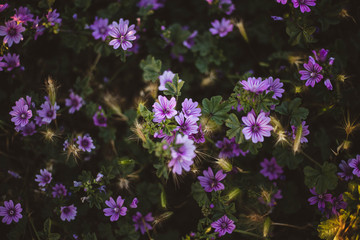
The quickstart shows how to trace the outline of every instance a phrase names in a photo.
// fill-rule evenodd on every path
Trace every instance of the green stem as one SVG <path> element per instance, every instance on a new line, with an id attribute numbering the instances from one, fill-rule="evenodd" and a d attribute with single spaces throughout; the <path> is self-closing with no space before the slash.
<path id="1" fill-rule="evenodd" d="M 322 165 L 316 161 L 311 157 L 304 152 L 302 151 L 299 152 L 301 153 L 307 158 L 319 167 L 320 167 L 321 169 Z"/>
<path id="2" fill-rule="evenodd" d="M 235 229 L 234 232 L 240 233 L 241 234 L 255 237 L 260 239 L 264 239 L 265 238 L 261 236 L 253 233 L 242 230 Z"/>
<path id="3" fill-rule="evenodd" d="M 35 234 L 37 239 L 40 240 L 41 240 L 36 230 L 32 220 L 30 216 L 30 214 L 28 214 L 28 218 L 33 230 Z"/>
<path id="4" fill-rule="evenodd" d="M 312 225 L 308 224 L 304 226 L 299 226 L 288 224 L 283 223 L 279 223 L 273 222 L 272 225 L 275 226 L 281 226 L 293 228 L 301 230 L 305 229 L 309 227 L 312 227 L 310 226 Z"/>

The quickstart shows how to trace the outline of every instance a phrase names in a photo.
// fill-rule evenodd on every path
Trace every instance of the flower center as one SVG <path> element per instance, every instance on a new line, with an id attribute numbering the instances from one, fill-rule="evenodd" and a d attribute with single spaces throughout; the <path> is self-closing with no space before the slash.
<path id="1" fill-rule="evenodd" d="M 259 125 L 257 124 L 255 124 L 251 126 L 251 129 L 253 133 L 257 133 L 260 129 Z"/>
<path id="2" fill-rule="evenodd" d="M 75 107 L 78 106 L 79 102 L 78 100 L 74 98 L 75 99 L 72 99 L 71 103 L 73 104 L 71 105 Z"/>
<path id="3" fill-rule="evenodd" d="M 20 116 L 20 118 L 25 119 L 26 118 L 26 114 L 24 113 L 23 112 Z"/>
<path id="4" fill-rule="evenodd" d="M 221 227 L 222 229 L 226 229 L 227 227 L 227 223 L 223 222 L 222 224 L 221 222 Z"/>
<path id="5" fill-rule="evenodd" d="M 16 36 L 17 34 L 17 30 L 14 28 L 10 28 L 8 31 L 8 35 L 12 37 Z"/>
<path id="6" fill-rule="evenodd" d="M 314 77 L 316 75 L 313 71 L 310 75 L 312 77 Z"/>
<path id="7" fill-rule="evenodd" d="M 101 34 L 105 34 L 106 32 L 106 27 L 101 27 L 99 30 L 99 31 Z"/>
<path id="8" fill-rule="evenodd" d="M 119 208 L 117 207 L 115 207 L 114 210 L 115 213 L 119 212 Z"/>
<path id="9" fill-rule="evenodd" d="M 82 146 L 87 147 L 89 145 L 89 141 L 86 139 L 84 140 L 82 140 Z"/>
<path id="10" fill-rule="evenodd" d="M 54 114 L 55 113 L 51 110 L 47 112 L 46 116 L 50 118 L 52 118 Z"/>
<path id="11" fill-rule="evenodd" d="M 13 216 L 14 214 L 15 216 L 15 212 L 12 208 L 9 212 L 9 215 Z"/>
<path id="12" fill-rule="evenodd" d="M 185 112 L 189 115 L 191 114 L 191 110 L 190 109 Z"/>
<path id="13" fill-rule="evenodd" d="M 212 179 L 210 185 L 212 188 L 216 187 L 218 185 L 218 181 L 216 179 Z"/>
<path id="14" fill-rule="evenodd" d="M 70 211 L 70 209 L 66 207 L 66 208 L 63 209 L 63 213 L 68 214 Z"/>

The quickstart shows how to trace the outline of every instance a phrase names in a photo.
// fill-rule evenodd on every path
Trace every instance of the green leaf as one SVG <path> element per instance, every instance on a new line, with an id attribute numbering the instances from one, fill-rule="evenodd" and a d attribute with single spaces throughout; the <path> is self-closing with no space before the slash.
<path id="1" fill-rule="evenodd" d="M 289 149 L 278 146 L 277 148 L 276 146 L 273 152 L 273 156 L 275 157 L 278 164 L 283 167 L 286 166 L 290 169 L 296 169 L 298 166 L 303 160 L 303 159 L 302 155 L 298 154 L 295 154 L 291 151 Z"/>
<path id="2" fill-rule="evenodd" d="M 300 107 L 301 103 L 301 99 L 300 98 L 296 98 L 291 101 L 285 101 L 279 106 L 275 108 L 275 111 L 281 114 L 281 115 L 285 115 L 290 116 L 291 120 L 290 122 L 292 125 L 299 126 L 302 122 L 304 120 L 307 118 L 309 112 L 307 108 Z"/>
<path id="3" fill-rule="evenodd" d="M 44 233 L 48 235 L 49 234 L 51 233 L 51 219 L 49 218 L 47 218 L 44 223 Z"/>
<path id="4" fill-rule="evenodd" d="M 191 190 L 193 198 L 196 200 L 200 207 L 201 206 L 209 206 L 207 205 L 211 203 L 210 202 L 206 193 L 202 187 L 199 182 L 195 182 L 197 183 L 193 183 L 191 187 Z"/>
<path id="5" fill-rule="evenodd" d="M 333 163 L 324 162 L 320 170 L 307 166 L 304 168 L 305 180 L 305 184 L 310 188 L 315 187 L 316 192 L 320 194 L 321 194 L 328 190 L 334 190 L 337 185 L 337 183 L 338 179 L 336 174 L 337 170 L 337 169 L 336 165 L 332 164 Z"/>
<path id="6" fill-rule="evenodd" d="M 83 239 L 86 240 L 97 240 L 97 238 L 95 234 L 96 233 L 88 233 L 85 235 L 83 235 Z"/>
<path id="7" fill-rule="evenodd" d="M 116 136 L 116 130 L 115 128 L 105 127 L 100 127 L 99 130 L 99 137 L 101 137 L 104 141 L 104 142 L 108 143 L 113 140 L 115 140 Z"/>
<path id="8" fill-rule="evenodd" d="M 145 81 L 153 81 L 153 82 L 157 81 L 158 78 L 160 74 L 161 68 L 161 64 L 162 66 L 161 60 L 156 60 L 153 56 L 149 55 L 148 55 L 146 59 L 147 60 L 142 60 L 140 63 L 140 67 L 143 71 L 143 77 Z"/>
<path id="9" fill-rule="evenodd" d="M 230 128 L 226 133 L 226 136 L 230 139 L 234 137 L 235 137 L 235 139 L 238 144 L 242 143 L 244 139 L 243 136 L 241 123 L 239 121 L 237 117 L 234 113 L 232 113 L 228 116 L 230 117 L 225 121 L 225 125 Z"/>
<path id="10" fill-rule="evenodd" d="M 228 111 L 230 111 L 231 107 L 231 105 L 226 102 L 222 102 L 222 97 L 220 96 L 215 96 L 210 98 L 210 100 L 206 98 L 202 100 L 202 104 L 203 106 L 202 110 L 203 114 L 208 116 L 209 117 L 218 125 L 222 125 L 223 121 L 225 121 L 228 117 Z"/>
<path id="11" fill-rule="evenodd" d="M 75 6 L 81 9 L 83 10 L 81 11 L 85 11 L 91 4 L 91 0 L 75 0 Z"/>
<path id="12" fill-rule="evenodd" d="M 61 235 L 57 233 L 50 233 L 48 236 L 47 240 L 56 240 L 60 239 Z"/>
<path id="13" fill-rule="evenodd" d="M 179 79 L 178 74 L 175 74 L 174 79 L 173 77 L 172 82 L 167 82 L 165 85 L 166 88 L 168 89 L 164 91 L 164 95 L 179 96 L 181 95 L 181 89 L 184 83 L 184 81 L 179 82 Z"/>

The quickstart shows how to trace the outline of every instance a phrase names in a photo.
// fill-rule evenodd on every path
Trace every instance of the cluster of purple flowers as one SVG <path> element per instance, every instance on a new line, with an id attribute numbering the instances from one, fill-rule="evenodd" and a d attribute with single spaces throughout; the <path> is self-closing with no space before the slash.
<path id="1" fill-rule="evenodd" d="M 168 165 L 168 166 L 173 168 L 172 171 L 177 174 L 181 174 L 183 169 L 188 172 L 193 163 L 192 159 L 196 156 L 195 151 L 196 148 L 193 142 L 202 143 L 205 141 L 203 133 L 201 129 L 201 125 L 198 125 L 199 118 L 201 115 L 201 110 L 198 106 L 198 102 L 193 102 L 192 99 L 185 99 L 182 103 L 182 112 L 175 111 L 176 104 L 176 100 L 173 96 L 169 101 L 165 96 L 158 95 L 158 101 L 153 104 L 154 117 L 153 122 L 158 123 L 160 125 L 167 119 L 173 119 L 177 126 L 172 132 L 171 136 L 167 135 L 161 130 L 153 135 L 157 138 L 162 138 L 167 141 L 168 145 L 173 144 L 171 148 L 171 154 L 172 158 Z"/>
<path id="2" fill-rule="evenodd" d="M 283 84 L 280 80 L 279 78 L 273 79 L 273 77 L 270 77 L 263 80 L 262 79 L 261 77 L 257 78 L 253 77 L 249 77 L 247 80 L 243 80 L 239 82 L 243 87 L 244 90 L 257 94 L 273 92 L 274 93 L 272 97 L 275 99 L 281 98 L 282 97 L 282 93 L 284 93 Z"/>
<path id="3" fill-rule="evenodd" d="M 117 196 L 116 202 L 111 196 L 110 199 L 105 201 L 105 204 L 109 207 L 104 209 L 103 208 L 104 215 L 108 217 L 110 217 L 110 222 L 118 221 L 118 220 L 120 216 L 124 216 L 127 214 L 128 208 L 124 206 L 125 198 L 124 200 L 121 196 Z M 152 226 L 148 223 L 150 223 L 155 219 L 152 217 L 152 213 L 149 213 L 145 216 L 141 216 L 143 215 L 139 212 L 135 212 L 137 213 L 132 217 L 134 223 L 135 231 L 137 231 L 140 229 L 141 234 L 143 234 L 147 231 L 152 229 Z M 131 208 L 137 208 L 138 200 L 137 198 L 134 198 L 129 206 Z"/>
<path id="4" fill-rule="evenodd" d="M 311 188 L 310 191 L 314 196 L 310 197 L 308 201 L 310 205 L 314 205 L 316 204 L 318 205 L 318 209 L 327 216 L 328 219 L 331 215 L 337 215 L 339 210 L 341 209 L 345 209 L 347 207 L 347 203 L 345 202 L 344 202 L 342 194 L 341 193 L 338 197 L 334 197 L 330 194 L 327 194 L 326 192 L 322 194 L 318 194 L 315 189 L 316 188 Z"/>
<path id="5" fill-rule="evenodd" d="M 314 87 L 316 83 L 319 83 L 323 78 L 324 80 L 324 75 L 327 74 L 323 67 L 332 66 L 334 62 L 335 59 L 331 57 L 328 58 L 328 56 L 329 50 L 324 49 L 320 49 L 317 53 L 314 49 L 313 51 L 314 57 L 310 56 L 309 55 L 309 59 L 308 63 L 304 63 L 303 65 L 305 69 L 306 70 L 300 70 L 299 72 L 301 75 L 300 80 L 306 80 L 305 86 L 309 86 Z M 331 76 L 331 75 L 325 79 L 324 84 L 327 88 L 328 90 L 332 90 L 333 88 L 332 84 L 330 80 Z"/>
<path id="6" fill-rule="evenodd" d="M 312 11 L 311 10 L 309 6 L 315 6 L 316 4 L 316 0 L 292 0 L 292 1 L 294 8 L 296 8 L 300 7 L 300 11 L 303 13 L 308 12 Z M 286 4 L 288 0 L 277 0 L 277 2 L 282 4 L 284 5 Z"/>
<path id="7" fill-rule="evenodd" d="M 356 176 L 360 178 L 360 155 L 356 155 L 356 158 L 350 159 L 349 158 L 347 162 L 345 161 L 343 159 L 339 165 L 339 168 L 343 171 L 338 173 L 338 177 L 339 175 L 343 180 L 347 181 L 352 180 L 354 176 Z"/>
<path id="8" fill-rule="evenodd" d="M 47 22 L 43 24 L 39 22 L 43 19 L 38 16 L 34 17 L 29 8 L 20 6 L 18 9 L 14 9 L 15 13 L 11 18 L 11 20 L 5 22 L 4 26 L 0 26 L 0 36 L 4 36 L 3 41 L 9 48 L 14 44 L 18 44 L 24 39 L 22 34 L 26 29 L 24 26 L 35 30 L 35 34 L 34 39 L 43 34 L 46 28 L 47 24 L 51 26 L 60 26 L 61 20 L 59 13 L 50 9 L 46 16 Z M 4 67 L 8 72 L 15 68 L 20 66 L 19 55 L 15 54 L 7 53 L 0 57 L 0 71 L 3 71 Z M 0 4 L 0 12 L 7 8 L 10 5 L 6 4 Z M 28 27 L 28 23 L 32 23 L 32 25 Z M 5 62 L 1 61 L 5 59 Z"/>
<path id="9" fill-rule="evenodd" d="M 15 106 L 12 107 L 12 111 L 9 114 L 12 116 L 11 121 L 14 122 L 16 131 L 21 131 L 22 135 L 24 136 L 28 136 L 33 135 L 36 131 L 34 122 L 30 121 L 30 120 L 33 116 L 33 112 L 35 112 L 35 104 L 31 101 L 31 97 L 27 96 L 26 97 L 26 101 L 24 98 L 20 98 L 19 100 L 15 102 Z"/>
<path id="10" fill-rule="evenodd" d="M 216 147 L 221 149 L 221 150 L 218 157 L 221 158 L 231 158 L 236 157 L 240 155 L 244 156 L 249 152 L 247 151 L 245 152 L 240 149 L 239 144 L 236 143 L 235 138 L 229 139 L 225 137 L 224 138 L 222 141 L 217 141 L 215 145 Z"/>

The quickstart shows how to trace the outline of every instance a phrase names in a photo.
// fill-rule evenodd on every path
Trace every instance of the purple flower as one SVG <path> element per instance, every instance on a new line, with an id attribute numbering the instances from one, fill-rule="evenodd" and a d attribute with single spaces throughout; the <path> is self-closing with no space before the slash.
<path id="1" fill-rule="evenodd" d="M 235 10 L 235 6 L 232 2 L 231 0 L 220 0 L 219 3 L 219 7 L 222 11 L 223 9 L 227 15 L 229 15 Z"/>
<path id="2" fill-rule="evenodd" d="M 80 111 L 79 110 L 82 106 L 84 103 L 83 99 L 78 95 L 71 91 L 69 97 L 70 98 L 65 99 L 65 105 L 68 107 L 70 107 L 69 112 L 71 114 L 72 114 L 76 111 Z"/>
<path id="3" fill-rule="evenodd" d="M 2 63 L 3 58 L 4 57 L 0 56 L 0 71 L 3 71 L 3 67 L 6 67 L 7 65 L 7 63 L 3 62 Z"/>
<path id="4" fill-rule="evenodd" d="M 262 175 L 269 178 L 269 180 L 274 180 L 279 178 L 283 172 L 283 170 L 277 163 L 275 158 L 273 156 L 270 161 L 266 158 L 265 158 L 263 162 L 260 163 L 262 169 L 260 172 Z"/>
<path id="5" fill-rule="evenodd" d="M 15 54 L 11 54 L 9 53 L 6 55 L 4 55 L 4 60 L 6 61 L 6 65 L 3 67 L 7 67 L 7 71 L 10 71 L 15 68 L 20 66 L 20 64 L 19 55 Z"/>
<path id="6" fill-rule="evenodd" d="M 46 101 L 39 107 L 43 108 L 41 110 L 37 110 L 38 115 L 42 118 L 42 124 L 50 124 L 52 120 L 55 120 L 56 118 L 56 112 L 60 107 L 60 105 L 59 107 L 55 101 L 55 104 L 53 105 L 52 106 L 48 98 L 46 96 Z"/>
<path id="7" fill-rule="evenodd" d="M 130 21 L 126 20 L 125 21 L 121 18 L 118 23 L 114 21 L 110 26 L 110 28 L 109 35 L 116 39 L 111 40 L 109 43 L 110 46 L 113 46 L 114 49 L 118 49 L 121 44 L 122 49 L 125 50 L 132 47 L 132 43 L 129 41 L 132 41 L 136 39 L 135 33 L 137 32 L 133 29 L 135 29 L 135 25 L 133 23 L 129 28 L 129 22 Z"/>
<path id="8" fill-rule="evenodd" d="M 31 14 L 30 10 L 26 7 L 24 7 L 20 6 L 19 9 L 14 9 L 16 13 L 15 14 L 15 15 L 11 17 L 12 19 L 18 23 L 24 23 L 22 24 L 26 25 L 28 21 L 33 21 L 33 14 Z"/>
<path id="9" fill-rule="evenodd" d="M 302 13 L 306 12 L 310 12 L 311 11 L 309 7 L 310 6 L 315 6 L 316 4 L 316 0 L 292 0 L 292 2 L 294 6 L 294 8 L 298 8 L 300 5 L 300 9 Z"/>
<path id="10" fill-rule="evenodd" d="M 249 112 L 247 116 L 242 117 L 242 121 L 247 126 L 243 128 L 242 133 L 243 133 L 246 140 L 247 140 L 251 139 L 253 143 L 262 142 L 264 141 L 264 136 L 267 137 L 271 136 L 271 130 L 273 130 L 273 128 L 270 124 L 269 126 L 270 118 L 266 116 L 264 112 L 262 112 L 256 117 L 255 113 L 252 111 L 250 112 Z"/>
<path id="11" fill-rule="evenodd" d="M 172 71 L 168 70 L 169 71 L 164 71 L 162 75 L 159 76 L 160 84 L 158 89 L 160 90 L 158 91 L 163 91 L 168 90 L 165 85 L 166 85 L 167 81 L 168 82 L 172 83 L 172 81 L 175 76 L 175 75 Z M 179 79 L 178 82 L 180 82 L 183 80 Z"/>
<path id="12" fill-rule="evenodd" d="M 166 119 L 170 119 L 176 115 L 177 113 L 178 112 L 174 109 L 176 105 L 176 101 L 174 97 L 173 97 L 169 100 L 164 96 L 159 95 L 158 97 L 158 101 L 160 102 L 155 102 L 152 107 L 153 107 L 154 117 L 153 121 L 156 122 L 160 122 Z"/>
<path id="13" fill-rule="evenodd" d="M 107 127 L 107 119 L 105 115 L 104 116 L 104 111 L 103 111 L 101 106 L 99 106 L 98 110 L 93 116 L 93 121 L 95 126 L 103 127 Z"/>
<path id="14" fill-rule="evenodd" d="M 193 48 L 192 47 L 195 43 L 195 41 L 194 40 L 198 33 L 199 32 L 195 30 L 187 39 L 183 41 L 183 45 L 189 49 Z"/>
<path id="15" fill-rule="evenodd" d="M 53 198 L 61 198 L 62 196 L 66 196 L 67 194 L 67 190 L 63 184 L 57 184 L 51 189 L 53 190 L 52 194 Z"/>
<path id="16" fill-rule="evenodd" d="M 20 179 L 21 177 L 18 173 L 10 170 L 8 170 L 8 173 L 13 177 L 17 179 Z"/>
<path id="17" fill-rule="evenodd" d="M 275 99 L 283 97 L 282 96 L 282 92 L 283 94 L 285 90 L 281 87 L 283 87 L 283 83 L 281 82 L 279 78 L 276 78 L 275 80 L 271 77 L 268 78 L 263 81 L 267 81 L 268 85 L 268 90 L 267 88 L 266 93 L 270 92 L 270 91 L 274 92 L 274 95 L 271 97 Z"/>
<path id="18" fill-rule="evenodd" d="M 231 24 L 230 20 L 226 20 L 225 18 L 222 18 L 221 22 L 218 20 L 216 20 L 210 24 L 214 27 L 209 29 L 212 35 L 220 34 L 219 35 L 220 37 L 224 37 L 225 36 L 230 32 L 233 30 L 233 24 Z"/>
<path id="19" fill-rule="evenodd" d="M 214 177 L 214 174 L 211 168 L 209 167 L 207 171 L 205 170 L 203 171 L 203 175 L 205 176 L 198 176 L 198 180 L 199 180 L 201 185 L 204 189 L 206 192 L 219 191 L 225 189 L 224 185 L 220 181 L 224 179 L 226 177 L 226 173 L 225 175 L 222 170 L 218 171 Z"/>
<path id="20" fill-rule="evenodd" d="M 200 117 L 201 115 L 201 110 L 202 109 L 198 108 L 198 102 L 193 102 L 192 99 L 188 99 L 186 98 L 182 103 L 182 111 L 187 119 L 189 117 L 191 116 L 196 117 Z"/>
<path id="21" fill-rule="evenodd" d="M 47 14 L 46 17 L 51 26 L 54 26 L 55 24 L 59 24 L 60 27 L 62 20 L 62 19 L 58 17 L 60 16 L 59 12 L 58 14 L 56 9 L 54 10 L 50 9 Z"/>
<path id="22" fill-rule="evenodd" d="M 176 135 L 177 129 L 171 132 L 172 136 L 171 134 L 170 136 L 165 133 L 164 133 L 162 129 L 160 129 L 158 133 L 157 131 L 154 135 L 154 138 L 162 138 L 170 145 L 173 141 L 174 140 Z"/>
<path id="23" fill-rule="evenodd" d="M 81 181 L 73 181 L 74 187 L 81 187 L 82 183 Z"/>
<path id="24" fill-rule="evenodd" d="M 46 28 L 44 25 L 40 24 L 41 19 L 37 16 L 34 20 L 33 22 L 33 26 L 32 26 L 36 31 L 34 36 L 34 40 L 37 40 L 38 37 L 42 35 L 43 35 L 44 32 Z"/>
<path id="25" fill-rule="evenodd" d="M 151 230 L 152 229 L 152 225 L 151 227 L 150 223 L 155 220 L 154 219 L 151 212 L 144 216 L 139 212 L 138 212 L 132 217 L 133 223 L 134 221 L 135 230 L 136 232 L 139 228 L 141 233 L 142 234 L 144 235 L 147 230 Z"/>
<path id="26" fill-rule="evenodd" d="M 314 50 L 312 51 L 314 55 L 316 61 L 323 63 L 326 61 L 329 50 L 327 50 L 323 48 L 324 49 L 320 49 L 319 52 L 317 52 Z"/>
<path id="27" fill-rule="evenodd" d="M 343 209 L 345 209 L 347 207 L 347 203 L 343 201 L 343 196 L 341 193 L 338 197 L 334 197 L 331 199 L 332 207 L 332 212 L 335 216 L 336 215 L 338 214 L 338 210 Z"/>
<path id="28" fill-rule="evenodd" d="M 282 17 L 278 16 L 271 16 L 271 18 L 275 21 L 280 21 L 284 20 Z"/>
<path id="29" fill-rule="evenodd" d="M 10 6 L 6 3 L 4 4 L 0 4 L 0 12 L 1 12 L 8 8 Z"/>
<path id="30" fill-rule="evenodd" d="M 4 44 L 6 44 L 7 43 L 10 48 L 14 42 L 15 43 L 18 44 L 22 39 L 23 41 L 23 37 L 21 33 L 25 31 L 25 29 L 20 22 L 20 24 L 18 24 L 14 21 L 7 21 L 9 22 L 5 22 L 5 26 L 0 26 L 0 36 L 5 36 L 3 40 Z"/>
<path id="31" fill-rule="evenodd" d="M 349 159 L 348 162 L 341 160 L 341 163 L 339 164 L 339 168 L 343 171 L 336 174 L 346 181 L 352 180 L 353 179 L 353 175 L 352 173 L 353 169 L 348 165 L 351 163 L 352 159 Z"/>
<path id="32" fill-rule="evenodd" d="M 244 89 L 248 91 L 253 92 L 257 94 L 261 93 L 269 88 L 269 81 L 267 80 L 262 81 L 262 78 L 249 77 L 247 80 L 248 81 L 243 80 L 240 82 L 243 86 L 243 90 Z M 274 84 L 277 82 L 273 83 Z"/>
<path id="33" fill-rule="evenodd" d="M 116 221 L 118 220 L 120 215 L 123 216 L 125 216 L 127 211 L 127 208 L 126 207 L 122 207 L 125 200 L 120 197 L 122 196 L 118 196 L 116 202 L 114 200 L 111 196 L 110 199 L 105 201 L 105 204 L 110 208 L 107 208 L 103 209 L 104 215 L 107 216 L 111 216 L 110 219 L 111 222 Z"/>
<path id="34" fill-rule="evenodd" d="M 357 155 L 355 159 L 351 159 L 349 163 L 349 167 L 353 168 L 353 169 L 352 173 L 358 177 L 360 177 L 360 155 Z"/>
<path id="35" fill-rule="evenodd" d="M 309 135 L 310 131 L 308 129 L 309 126 L 304 124 L 306 124 L 306 121 L 303 121 L 302 124 L 302 131 L 301 136 L 300 143 L 307 143 L 308 141 L 306 137 L 305 136 Z M 296 137 L 297 127 L 293 126 L 291 126 L 292 130 L 292 138 L 295 140 Z"/>
<path id="36" fill-rule="evenodd" d="M 12 107 L 13 110 L 9 113 L 12 116 L 11 121 L 14 122 L 15 126 L 23 127 L 29 123 L 29 120 L 32 116 L 32 112 L 29 108 L 29 106 L 24 99 L 25 98 L 20 98 L 17 102 L 16 100 L 15 106 Z"/>
<path id="37" fill-rule="evenodd" d="M 132 200 L 132 203 L 130 204 L 130 208 L 137 208 L 138 200 L 136 197 Z"/>
<path id="38" fill-rule="evenodd" d="M 102 179 L 104 175 L 102 173 L 98 173 L 95 180 L 96 182 L 100 182 Z"/>
<path id="39" fill-rule="evenodd" d="M 40 183 L 38 185 L 42 187 L 45 187 L 45 185 L 50 183 L 52 179 L 52 174 L 45 169 L 41 169 L 40 171 L 40 175 L 36 175 L 36 177 L 35 181 Z"/>
<path id="40" fill-rule="evenodd" d="M 283 4 L 284 6 L 287 2 L 287 0 L 277 0 L 277 2 Z"/>
<path id="41" fill-rule="evenodd" d="M 266 196 L 267 197 L 261 196 L 258 199 L 260 202 L 261 203 L 270 207 L 274 207 L 277 204 L 276 199 L 282 199 L 283 197 L 280 189 L 278 189 L 275 193 L 272 190 L 270 193 L 270 197 Z"/>
<path id="42" fill-rule="evenodd" d="M 237 143 L 236 144 L 235 138 L 229 139 L 225 137 L 222 141 L 217 141 L 215 145 L 216 147 L 221 149 L 220 153 L 219 154 L 219 158 L 232 158 L 240 155 L 241 153 L 244 157 L 246 154 L 246 153 L 242 151 Z"/>
<path id="43" fill-rule="evenodd" d="M 331 202 L 332 196 L 331 194 L 325 194 L 327 193 L 320 194 L 316 193 L 315 188 L 316 187 L 312 188 L 311 187 L 310 191 L 314 196 L 309 198 L 308 201 L 310 204 L 311 205 L 316 205 L 314 204 L 318 203 L 318 207 L 321 211 L 321 209 L 325 209 L 325 202 Z"/>
<path id="44" fill-rule="evenodd" d="M 92 138 L 87 134 L 86 133 L 83 137 L 79 136 L 78 137 L 76 143 L 80 146 L 78 146 L 80 150 L 90 152 L 93 150 L 91 149 L 95 149 Z"/>
<path id="45" fill-rule="evenodd" d="M 305 84 L 305 86 L 310 86 L 314 87 L 316 82 L 317 83 L 319 82 L 323 79 L 323 75 L 319 73 L 322 71 L 322 67 L 318 64 L 315 62 L 314 58 L 310 57 L 309 58 L 309 62 L 306 64 L 305 62 L 303 65 L 305 69 L 306 70 L 300 70 L 299 72 L 301 75 L 301 80 L 307 80 Z"/>
<path id="46" fill-rule="evenodd" d="M 37 132 L 36 130 L 36 126 L 34 122 L 29 122 L 29 123 L 24 126 L 25 127 L 20 127 L 21 134 L 24 136 L 31 136 Z"/>
<path id="47" fill-rule="evenodd" d="M 106 19 L 95 17 L 95 20 L 93 24 L 91 26 L 90 24 L 90 29 L 93 30 L 92 34 L 95 39 L 97 39 L 101 38 L 103 42 L 104 41 L 108 35 L 110 29 L 108 25 L 108 21 L 107 17 Z"/>
<path id="48" fill-rule="evenodd" d="M 60 217 L 62 221 L 64 221 L 66 220 L 70 222 L 70 221 L 75 219 L 75 217 L 77 214 L 77 208 L 72 204 L 73 205 L 65 206 L 61 207 L 61 215 Z"/>
<path id="49" fill-rule="evenodd" d="M 22 204 L 18 203 L 14 206 L 14 204 L 12 200 L 8 200 L 10 201 L 4 201 L 4 207 L 2 206 L 0 206 L 0 216 L 3 216 L 2 222 L 7 224 L 8 226 L 12 221 L 17 222 L 22 218 L 22 213 L 21 215 L 22 210 L 21 205 Z"/>
<path id="50" fill-rule="evenodd" d="M 327 88 L 329 90 L 333 90 L 333 87 L 331 83 L 330 79 L 326 79 L 324 82 L 324 84 Z"/>
<path id="51" fill-rule="evenodd" d="M 236 227 L 233 220 L 230 219 L 225 215 L 216 221 L 212 223 L 211 222 L 211 227 L 215 229 L 215 232 L 218 232 L 220 237 L 226 234 L 227 233 L 231 234 Z"/>
<path id="52" fill-rule="evenodd" d="M 329 62 L 328 62 L 330 66 L 332 66 L 334 62 L 335 58 L 331 57 L 329 58 Z"/>
<path id="53" fill-rule="evenodd" d="M 195 134 L 189 135 L 189 139 L 193 140 L 196 143 L 203 143 L 205 142 L 205 138 L 202 128 L 201 124 L 199 124 L 198 128 L 198 132 Z"/>
<path id="54" fill-rule="evenodd" d="M 174 116 L 176 121 L 179 125 L 179 130 L 186 135 L 196 134 L 198 131 L 198 126 L 196 122 L 198 121 L 198 118 L 193 116 L 189 116 L 188 118 L 185 118 L 183 113 L 181 112 L 178 116 Z"/>
<path id="55" fill-rule="evenodd" d="M 148 6 L 152 6 L 151 10 L 156 10 L 163 7 L 164 6 L 163 4 L 158 2 L 158 0 L 140 0 L 137 5 L 138 7 L 143 8 L 147 8 Z"/>
<path id="56" fill-rule="evenodd" d="M 172 172 L 181 175 L 182 173 L 182 168 L 186 171 L 190 171 L 190 167 L 193 163 L 192 159 L 196 156 L 195 151 L 196 147 L 194 145 L 194 141 L 189 139 L 187 135 L 183 136 L 181 134 L 177 134 L 175 142 L 175 146 L 171 148 L 171 152 L 172 160 L 169 162 L 168 167 L 173 167 Z"/>

